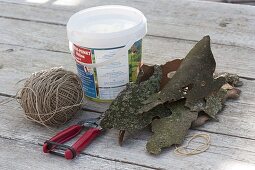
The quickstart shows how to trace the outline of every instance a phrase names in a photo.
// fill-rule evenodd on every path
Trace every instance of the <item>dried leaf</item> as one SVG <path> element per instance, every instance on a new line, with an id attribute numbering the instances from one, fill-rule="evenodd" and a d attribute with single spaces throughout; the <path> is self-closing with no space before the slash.
<path id="1" fill-rule="evenodd" d="M 175 71 L 178 69 L 182 61 L 182 59 L 177 59 L 167 62 L 163 65 L 161 65 L 162 71 L 162 76 L 160 84 L 160 89 L 162 89 L 169 80 L 168 73 Z M 137 82 L 142 82 L 149 79 L 149 77 L 153 74 L 154 70 L 154 67 L 150 65 L 143 64 L 141 68 L 139 73 L 140 73 L 137 80 L 139 81 Z"/>
<path id="2" fill-rule="evenodd" d="M 137 130 L 141 129 L 145 127 L 152 122 L 153 117 L 162 117 L 169 116 L 171 113 L 170 109 L 164 105 L 160 105 L 145 114 L 138 114 L 137 110 L 138 111 L 142 105 L 142 102 L 154 93 L 158 92 L 162 73 L 161 66 L 155 66 L 153 75 L 146 81 L 142 82 L 139 84 L 129 84 L 126 89 L 122 91 L 112 103 L 105 113 L 100 125 L 104 128 L 114 128 L 120 130 L 125 130 L 131 132 L 131 133 Z"/>
<path id="3" fill-rule="evenodd" d="M 154 72 L 154 67 L 153 65 L 149 65 L 143 64 L 140 69 L 139 72 L 137 79 L 137 82 L 136 83 L 138 84 L 149 79 L 153 74 Z"/>
<path id="4" fill-rule="evenodd" d="M 121 147 L 124 139 L 125 134 L 125 130 L 120 130 L 119 133 L 119 138 L 118 142 Z"/>
<path id="5" fill-rule="evenodd" d="M 229 90 L 228 90 L 226 95 L 225 98 L 228 99 L 235 99 L 239 98 L 241 91 L 240 89 L 234 88 Z"/>
<path id="6" fill-rule="evenodd" d="M 191 128 L 193 128 L 201 126 L 205 124 L 210 118 L 208 115 L 203 114 L 203 115 L 198 116 L 198 118 L 194 121 L 192 123 Z"/>
<path id="7" fill-rule="evenodd" d="M 220 88 L 225 82 L 225 77 L 219 77 L 215 79 L 213 78 L 213 74 L 215 70 L 216 65 L 210 46 L 210 36 L 206 36 L 196 44 L 187 55 L 174 75 L 168 82 L 160 92 L 152 96 L 147 100 L 142 103 L 146 104 L 138 111 L 142 113 L 150 110 L 156 106 L 163 103 L 167 102 L 171 102 L 179 100 L 186 97 L 186 106 L 191 107 L 197 104 L 197 102 L 212 93 L 217 92 Z"/>
<path id="8" fill-rule="evenodd" d="M 170 79 L 168 76 L 168 73 L 176 71 L 179 67 L 182 61 L 182 59 L 177 59 L 167 62 L 163 65 L 161 65 L 162 69 L 162 78 L 160 84 L 160 90 L 163 89 L 163 88 L 167 83 Z"/>
<path id="9" fill-rule="evenodd" d="M 232 90 L 234 87 L 227 83 L 225 84 L 220 88 L 222 88 L 226 90 Z"/>
<path id="10" fill-rule="evenodd" d="M 148 152 L 154 154 L 158 154 L 160 153 L 162 148 L 169 147 L 173 145 L 174 144 L 180 144 L 183 142 L 185 135 L 186 137 L 187 132 L 190 127 L 192 122 L 197 119 L 198 113 L 196 112 L 192 112 L 187 108 L 184 106 L 185 102 L 185 100 L 180 100 L 178 101 L 170 104 L 170 108 L 172 112 L 172 115 L 168 117 L 153 120 L 152 125 L 152 130 L 154 133 L 147 143 L 146 148 Z"/>

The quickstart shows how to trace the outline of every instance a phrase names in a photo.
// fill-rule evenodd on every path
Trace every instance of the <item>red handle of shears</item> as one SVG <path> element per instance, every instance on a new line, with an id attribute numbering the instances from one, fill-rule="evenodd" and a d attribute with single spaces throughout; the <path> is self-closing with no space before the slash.
<path id="1" fill-rule="evenodd" d="M 101 130 L 98 128 L 91 128 L 85 132 L 72 146 L 72 148 L 76 151 L 76 155 L 80 154 L 80 152 L 88 146 L 94 138 L 95 138 L 100 134 Z M 65 152 L 65 157 L 66 159 L 70 159 L 74 158 L 73 152 L 69 149 L 68 148 Z"/>
<path id="2" fill-rule="evenodd" d="M 57 143 L 62 144 L 70 140 L 79 134 L 83 128 L 83 126 L 79 125 L 73 125 L 63 130 L 58 133 L 53 137 L 49 140 L 49 141 Z M 43 151 L 44 153 L 48 153 L 56 147 L 57 146 L 49 147 L 47 143 L 46 142 L 43 146 Z"/>
<path id="3" fill-rule="evenodd" d="M 65 129 L 58 133 L 53 137 L 49 140 L 44 143 L 43 148 L 43 152 L 46 153 L 57 153 L 53 150 L 57 147 L 66 142 L 70 140 L 79 134 L 82 130 L 84 126 L 77 124 L 78 125 L 73 125 Z M 67 148 L 65 151 L 64 155 L 58 154 L 56 155 L 60 155 L 63 156 L 67 159 L 72 159 L 82 151 L 85 147 L 89 145 L 92 140 L 100 134 L 101 130 L 102 129 L 96 128 L 91 128 L 85 132 L 72 146 Z"/>

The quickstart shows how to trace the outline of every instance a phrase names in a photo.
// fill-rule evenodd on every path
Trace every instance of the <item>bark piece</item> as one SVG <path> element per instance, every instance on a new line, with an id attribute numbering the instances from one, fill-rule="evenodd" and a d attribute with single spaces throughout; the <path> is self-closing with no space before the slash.
<path id="1" fill-rule="evenodd" d="M 216 120 L 217 120 L 216 115 L 221 111 L 224 106 L 225 97 L 227 93 L 227 90 L 226 90 L 222 88 L 216 93 L 213 93 L 213 94 L 205 98 L 206 102 L 205 109 L 204 107 L 203 111 L 212 118 Z"/>
<path id="2" fill-rule="evenodd" d="M 160 153 L 162 148 L 169 147 L 173 145 L 174 144 L 180 144 L 183 142 L 185 135 L 186 137 L 187 132 L 190 127 L 192 122 L 197 119 L 198 113 L 199 112 L 191 112 L 189 108 L 185 107 L 185 99 L 184 101 L 183 99 L 176 102 L 170 104 L 170 108 L 172 112 L 171 116 L 153 120 L 152 125 L 152 130 L 154 133 L 150 139 L 149 140 L 146 146 L 147 151 L 152 154 L 158 154 Z"/>
<path id="3" fill-rule="evenodd" d="M 112 128 L 120 130 L 125 130 L 131 132 L 131 133 L 137 130 L 141 129 L 145 127 L 151 123 L 153 118 L 156 117 L 162 118 L 170 115 L 171 113 L 170 109 L 166 106 L 162 104 L 151 110 L 145 114 L 138 114 L 137 110 L 138 111 L 143 104 L 141 103 L 153 94 L 159 91 L 160 86 L 160 82 L 162 74 L 162 70 L 160 66 L 154 66 L 154 72 L 152 76 L 148 80 L 144 81 L 139 84 L 133 83 L 135 84 L 129 84 L 126 89 L 121 92 L 106 111 L 102 120 L 100 124 L 104 128 Z"/>
<path id="4" fill-rule="evenodd" d="M 242 91 L 232 86 L 233 85 L 237 85 L 235 84 L 241 85 L 239 79 L 238 75 L 230 74 L 231 73 L 226 73 L 227 76 L 226 79 L 228 83 L 224 84 L 217 93 L 214 93 L 205 98 L 205 108 L 202 109 L 202 112 L 203 111 L 212 118 L 216 120 L 217 120 L 216 115 L 223 109 L 224 105 L 226 99 L 237 99 L 239 96 L 241 92 Z M 232 85 L 228 84 L 231 83 Z M 222 74 L 221 77 L 223 77 Z"/>
<path id="5" fill-rule="evenodd" d="M 216 73 L 214 76 L 215 78 L 220 77 L 225 77 L 227 83 L 231 85 L 231 86 L 238 87 L 242 86 L 243 84 L 242 80 L 241 82 L 239 76 L 236 74 L 235 74 L 224 72 L 221 73 Z"/>
<path id="6" fill-rule="evenodd" d="M 216 94 L 213 94 L 205 98 L 205 99 L 204 103 L 200 104 L 201 105 L 200 110 L 198 109 L 199 113 L 201 110 L 204 114 L 199 116 L 197 120 L 192 123 L 192 128 L 200 126 L 206 123 L 210 118 L 215 118 L 213 119 L 217 120 L 216 116 L 224 107 L 225 100 L 230 99 L 236 99 L 240 96 L 241 90 L 234 87 L 227 83 L 226 82 Z"/>
<path id="7" fill-rule="evenodd" d="M 176 72 L 173 76 L 159 93 L 153 95 L 147 100 L 142 103 L 146 104 L 138 111 L 141 113 L 148 111 L 160 104 L 167 102 L 173 102 L 181 99 L 186 97 L 186 107 L 192 107 L 197 104 L 197 102 L 212 93 L 217 92 L 220 88 L 225 82 L 225 77 L 218 77 L 214 80 L 213 74 L 215 70 L 216 65 L 210 46 L 210 36 L 206 36 L 196 44 L 187 55 Z"/>

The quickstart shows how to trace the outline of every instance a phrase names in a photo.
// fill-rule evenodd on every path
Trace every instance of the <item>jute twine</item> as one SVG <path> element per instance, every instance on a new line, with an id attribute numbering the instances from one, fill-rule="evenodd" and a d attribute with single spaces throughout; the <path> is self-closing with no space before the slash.
<path id="1" fill-rule="evenodd" d="M 30 78 L 25 81 L 24 87 L 20 91 L 18 95 L 20 97 L 18 100 L 25 113 L 26 118 L 30 120 L 41 124 L 45 126 L 55 126 L 63 124 L 72 118 L 74 115 L 81 107 L 83 99 L 82 83 L 78 76 L 72 72 L 65 70 L 61 68 L 53 68 L 48 70 L 44 70 L 33 74 Z"/>
<path id="2" fill-rule="evenodd" d="M 176 148 L 174 151 L 175 154 L 183 156 L 195 155 L 206 151 L 209 148 L 210 144 L 210 136 L 207 134 L 197 134 L 193 135 L 188 141 L 187 144 L 183 146 L 177 147 Z M 195 139 L 197 138 L 201 138 L 204 139 L 204 143 L 203 143 L 199 146 L 196 148 L 192 149 L 188 149 L 189 146 L 191 142 Z"/>

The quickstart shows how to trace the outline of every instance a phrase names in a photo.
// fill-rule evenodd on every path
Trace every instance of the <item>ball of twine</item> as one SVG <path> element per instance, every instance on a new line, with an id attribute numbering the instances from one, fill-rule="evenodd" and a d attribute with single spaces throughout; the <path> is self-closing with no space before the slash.
<path id="1" fill-rule="evenodd" d="M 77 111 L 81 108 L 83 97 L 82 85 L 81 81 L 77 75 L 70 71 L 67 71 L 61 68 L 53 68 L 48 70 L 44 70 L 33 74 L 30 78 L 26 80 L 24 86 L 21 90 L 19 95 L 20 97 L 19 102 L 24 111 L 27 118 L 35 122 L 45 125 L 55 126 L 63 124 L 72 118 Z"/>

